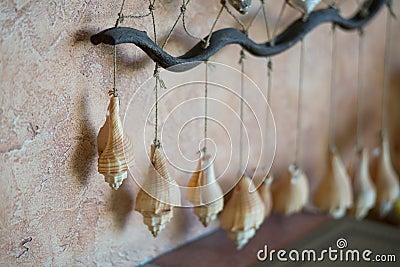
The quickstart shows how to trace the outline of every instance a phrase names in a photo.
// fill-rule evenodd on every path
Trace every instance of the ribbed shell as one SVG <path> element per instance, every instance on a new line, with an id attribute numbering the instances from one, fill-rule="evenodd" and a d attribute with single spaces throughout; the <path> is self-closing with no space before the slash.
<path id="1" fill-rule="evenodd" d="M 98 149 L 100 153 L 103 148 L 105 150 L 99 155 L 98 164 L 98 171 L 105 176 L 105 181 L 108 182 L 113 189 L 118 189 L 121 184 L 122 184 L 123 180 L 127 178 L 127 174 L 128 168 L 134 164 L 134 154 L 132 142 L 123 129 L 119 114 L 119 97 L 111 97 L 108 109 L 109 116 L 106 120 L 105 124 L 99 132 L 98 141 L 99 146 Z M 107 141 L 105 147 L 101 140 L 104 138 L 105 129 L 108 128 Z"/>
<path id="2" fill-rule="evenodd" d="M 308 180 L 304 172 L 299 168 L 294 165 L 290 165 L 287 174 L 283 179 L 277 186 L 273 191 L 273 211 L 280 214 L 289 215 L 301 211 L 308 202 L 309 194 L 309 187 Z"/>
<path id="3" fill-rule="evenodd" d="M 199 161 L 197 170 L 192 176 L 188 184 L 187 198 L 194 206 L 194 212 L 205 227 L 207 227 L 210 222 L 216 219 L 218 213 L 222 211 L 224 203 L 223 194 L 221 188 L 215 178 L 215 175 L 213 162 L 209 161 L 210 157 L 206 155 L 204 158 L 200 158 Z"/>
<path id="4" fill-rule="evenodd" d="M 351 183 L 345 167 L 342 161 L 337 153 L 331 151 L 330 156 L 330 160 L 329 169 L 327 173 L 323 178 L 319 184 L 316 190 L 313 198 L 313 202 L 315 206 L 322 211 L 329 213 L 333 218 L 339 218 L 343 217 L 346 213 L 347 209 L 351 208 L 353 203 Z"/>
<path id="5" fill-rule="evenodd" d="M 268 174 L 266 178 L 263 183 L 262 183 L 258 189 L 258 193 L 259 193 L 262 200 L 264 204 L 264 216 L 265 218 L 269 216 L 271 212 L 273 204 L 271 189 L 271 185 L 274 179 L 272 175 Z"/>
<path id="6" fill-rule="evenodd" d="M 387 137 L 385 136 L 382 141 L 382 147 L 380 155 L 378 161 L 377 171 L 374 176 L 373 181 L 375 185 L 377 194 L 376 205 L 376 209 L 381 217 L 386 216 L 393 207 L 394 203 L 399 196 L 399 178 L 393 168 L 390 153 L 389 142 Z"/>
<path id="7" fill-rule="evenodd" d="M 147 181 L 139 191 L 136 200 L 135 210 L 139 212 L 143 215 L 143 221 L 148 227 L 154 237 L 157 237 L 158 233 L 163 229 L 173 216 L 173 206 L 180 205 L 180 192 L 177 184 L 170 176 L 167 167 L 165 159 L 160 149 L 152 145 L 150 159 L 153 165 L 149 166 Z"/>
<path id="8" fill-rule="evenodd" d="M 264 220 L 264 205 L 258 193 L 254 192 L 250 193 L 249 191 L 251 184 L 251 179 L 244 175 L 233 190 L 231 198 L 230 198 L 220 216 L 220 224 L 223 229 L 227 231 L 228 237 L 232 239 L 236 245 L 239 250 L 254 236 L 256 231 Z"/>
<path id="9" fill-rule="evenodd" d="M 245 14 L 246 14 L 251 6 L 251 4 L 252 0 L 229 0 L 229 3 L 239 12 L 244 15 Z"/>
<path id="10" fill-rule="evenodd" d="M 363 219 L 367 215 L 369 210 L 374 207 L 376 200 L 376 192 L 370 176 L 369 167 L 369 156 L 368 151 L 365 147 L 361 153 L 359 162 L 356 170 L 354 174 L 353 184 L 354 200 L 354 204 L 352 212 L 357 219 Z"/>

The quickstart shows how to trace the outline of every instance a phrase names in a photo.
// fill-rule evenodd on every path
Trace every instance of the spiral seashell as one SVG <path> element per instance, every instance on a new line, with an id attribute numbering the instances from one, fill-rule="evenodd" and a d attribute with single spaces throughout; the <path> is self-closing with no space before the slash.
<path id="1" fill-rule="evenodd" d="M 106 183 L 107 181 L 114 190 L 118 189 L 127 175 L 128 168 L 132 166 L 134 162 L 134 156 L 132 143 L 122 127 L 122 123 L 119 116 L 119 97 L 111 97 L 108 109 L 108 116 L 104 125 L 101 129 L 98 136 L 98 149 L 99 153 L 98 166 L 98 172 L 104 175 Z M 107 129 L 108 127 L 107 140 L 105 147 L 103 141 L 106 136 Z"/>
<path id="2" fill-rule="evenodd" d="M 239 250 L 254 236 L 256 231 L 264 220 L 264 204 L 261 199 L 261 198 L 257 192 L 250 193 L 249 191 L 251 184 L 251 180 L 248 176 L 243 176 L 233 190 L 231 198 L 230 198 L 220 216 L 220 225 L 227 233 L 229 238 L 233 240 Z"/>
<path id="3" fill-rule="evenodd" d="M 161 230 L 165 228 L 166 224 L 170 221 L 173 216 L 173 205 L 180 205 L 180 192 L 177 184 L 170 176 L 167 167 L 165 159 L 160 149 L 152 145 L 150 159 L 152 163 L 149 167 L 147 180 L 144 185 L 139 191 L 136 200 L 135 210 L 141 213 L 143 217 L 143 221 L 148 227 L 148 228 L 155 238 Z"/>
<path id="4" fill-rule="evenodd" d="M 354 174 L 353 185 L 354 201 L 354 205 L 352 211 L 357 220 L 363 219 L 367 215 L 369 210 L 374 207 L 376 200 L 376 193 L 375 188 L 372 182 L 369 171 L 369 156 L 368 151 L 365 147 L 361 152 L 358 167 Z"/>
<path id="5" fill-rule="evenodd" d="M 386 135 L 382 138 L 381 152 L 378 159 L 376 172 L 373 178 L 373 181 L 375 185 L 377 194 L 376 205 L 375 207 L 381 217 L 386 216 L 390 211 L 393 207 L 394 202 L 395 202 L 399 195 L 399 178 L 393 168 L 390 154 L 389 141 Z"/>
<path id="6" fill-rule="evenodd" d="M 292 6 L 294 8 L 303 13 L 304 15 L 303 19 L 305 20 L 309 17 L 308 16 L 321 1 L 322 0 L 286 0 L 288 4 Z"/>
<path id="7" fill-rule="evenodd" d="M 214 169 L 213 162 L 210 161 L 210 155 L 203 156 L 199 160 L 197 171 L 193 175 L 190 180 L 188 184 L 187 198 L 194 206 L 194 212 L 205 227 L 207 227 L 210 222 L 216 219 L 218 213 L 222 211 L 224 203 L 223 194 L 222 190 L 215 178 L 215 174 Z"/>
<path id="8" fill-rule="evenodd" d="M 237 11 L 243 15 L 247 14 L 248 11 L 251 6 L 251 0 L 229 0 L 229 2 Z"/>
<path id="9" fill-rule="evenodd" d="M 273 192 L 273 211 L 285 215 L 289 215 L 301 211 L 308 202 L 309 192 L 309 187 L 308 180 L 304 172 L 299 168 L 293 164 L 289 166 L 287 175 L 283 179 L 277 186 Z"/>
<path id="10" fill-rule="evenodd" d="M 327 212 L 334 218 L 339 218 L 343 217 L 346 213 L 347 209 L 352 207 L 353 202 L 352 195 L 352 190 L 350 180 L 345 167 L 342 161 L 339 156 L 336 152 L 330 152 L 330 160 L 329 169 L 327 173 L 320 182 L 314 194 L 313 202 L 316 207 L 322 211 Z"/>
<path id="11" fill-rule="evenodd" d="M 271 189 L 271 185 L 274 179 L 272 175 L 270 174 L 268 174 L 266 178 L 263 183 L 262 183 L 258 189 L 258 192 L 264 204 L 264 218 L 266 218 L 270 215 L 272 208 L 273 204 L 272 197 Z"/>

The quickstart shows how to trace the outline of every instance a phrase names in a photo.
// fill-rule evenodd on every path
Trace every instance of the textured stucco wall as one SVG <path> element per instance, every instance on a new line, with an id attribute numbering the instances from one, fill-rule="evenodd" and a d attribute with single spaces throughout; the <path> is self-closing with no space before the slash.
<path id="1" fill-rule="evenodd" d="M 124 266 L 138 264 L 213 229 L 217 223 L 205 230 L 189 209 L 177 209 L 172 221 L 156 240 L 142 223 L 142 216 L 133 210 L 137 187 L 132 179 L 128 179 L 119 191 L 113 193 L 97 170 L 96 135 L 103 122 L 108 101 L 107 92 L 112 86 L 112 48 L 104 46 L 93 47 L 88 40 L 91 34 L 114 24 L 120 1 L 17 1 L 5 0 L 0 3 L 0 197 L 0 265 L 46 266 L 53 265 L 96 266 Z M 328 122 L 328 91 L 330 72 L 330 26 L 324 25 L 308 36 L 306 42 L 303 136 L 301 153 L 303 165 L 314 187 L 324 172 Z M 295 157 L 293 152 L 298 76 L 298 45 L 286 53 L 274 58 L 272 105 L 277 128 L 278 148 L 273 168 L 278 179 Z M 345 159 L 349 159 L 355 140 L 355 105 L 358 38 L 356 33 L 345 33 L 338 31 L 338 43 L 337 112 L 336 141 Z M 366 29 L 363 73 L 365 98 L 363 113 L 365 124 L 363 128 L 367 146 L 371 148 L 378 142 L 386 12 L 382 12 Z M 118 51 L 119 68 L 118 81 L 122 96 L 121 100 L 122 110 L 126 110 L 128 101 L 140 85 L 152 74 L 153 64 L 141 51 L 132 46 L 124 45 Z M 188 25 L 194 33 L 205 36 L 219 7 L 218 1 L 194 1 L 188 8 Z M 159 36 L 164 37 L 178 14 L 180 1 L 162 0 L 156 6 Z M 265 91 L 266 79 L 265 60 L 247 56 L 246 73 Z M 398 77 L 400 70 L 399 30 L 400 22 L 396 20 L 393 24 L 391 67 L 393 77 Z M 176 56 L 184 52 L 196 42 L 186 37 L 180 26 L 167 49 Z M 233 46 L 222 50 L 213 60 L 237 67 L 239 47 Z M 127 1 L 125 12 L 146 12 L 147 1 Z M 126 21 L 124 25 L 151 31 L 150 18 Z M 249 33 L 258 41 L 265 39 L 265 32 L 260 18 Z M 393 136 L 398 136 L 400 132 L 398 113 L 391 111 Z M 163 107 L 166 112 L 187 96 L 183 95 L 168 100 Z M 393 79 L 395 85 L 391 99 L 392 107 L 398 106 L 399 82 Z M 276 21 L 280 3 L 272 3 L 271 20 Z M 224 15 L 218 27 L 235 25 L 231 18 Z M 141 98 L 145 103 L 152 103 L 153 91 L 149 89 Z M 288 8 L 283 26 L 298 14 Z M 399 141 L 393 145 L 395 160 L 399 164 Z M 193 141 L 198 148 L 195 136 L 181 140 L 186 147 Z M 355 3 L 346 3 L 344 13 L 353 8 Z M 137 155 L 137 162 L 143 162 L 146 155 Z M 181 127 L 178 119 L 168 127 Z M 400 1 L 394 1 L 396 10 L 400 9 Z M 23 241 L 30 250 L 24 253 Z M 143 140 L 134 140 L 138 147 Z"/>

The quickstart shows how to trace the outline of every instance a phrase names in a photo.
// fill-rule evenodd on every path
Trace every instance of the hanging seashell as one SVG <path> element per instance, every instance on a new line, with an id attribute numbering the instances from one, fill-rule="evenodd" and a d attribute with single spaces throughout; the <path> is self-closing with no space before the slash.
<path id="1" fill-rule="evenodd" d="M 378 159 L 376 172 L 373 178 L 373 181 L 375 185 L 377 194 L 376 205 L 375 207 L 381 217 L 386 216 L 390 211 L 393 207 L 394 202 L 395 202 L 399 195 L 399 178 L 394 170 L 392 165 L 390 153 L 389 142 L 387 136 L 385 135 L 382 141 L 381 152 Z"/>
<path id="2" fill-rule="evenodd" d="M 251 5 L 252 0 L 229 0 L 229 2 L 237 11 L 243 15 L 247 14 L 248 11 Z"/>
<path id="3" fill-rule="evenodd" d="M 107 144 L 109 132 L 109 111 L 107 108 L 106 120 L 104 124 L 100 129 L 97 138 L 97 143 L 98 155 L 101 155 L 102 153 L 105 149 Z"/>
<path id="4" fill-rule="evenodd" d="M 158 233 L 163 229 L 173 216 L 173 206 L 176 206 L 180 204 L 180 192 L 177 184 L 170 176 L 167 167 L 165 159 L 161 151 L 152 144 L 150 159 L 152 163 L 149 167 L 146 181 L 139 191 L 136 200 L 135 210 L 141 213 L 143 217 L 143 221 L 148 227 L 154 237 L 157 237 Z"/>
<path id="5" fill-rule="evenodd" d="M 308 180 L 304 172 L 299 168 L 293 164 L 289 166 L 287 175 L 283 179 L 277 186 L 273 192 L 273 211 L 280 214 L 289 215 L 301 211 L 308 202 L 309 192 L 309 187 Z"/>
<path id="6" fill-rule="evenodd" d="M 272 175 L 268 174 L 266 178 L 263 183 L 262 183 L 258 189 L 258 192 L 264 204 L 264 218 L 266 218 L 269 216 L 272 209 L 273 202 L 272 201 L 271 185 L 274 179 Z"/>
<path id="7" fill-rule="evenodd" d="M 354 174 L 353 184 L 354 200 L 354 204 L 352 210 L 352 212 L 357 219 L 363 219 L 367 215 L 369 210 L 374 207 L 376 199 L 376 192 L 369 173 L 369 156 L 368 151 L 365 147 L 361 152 L 358 167 Z"/>
<path id="8" fill-rule="evenodd" d="M 119 97 L 111 97 L 108 109 L 109 116 L 100 131 L 98 138 L 98 149 L 99 153 L 98 166 L 98 172 L 104 175 L 106 183 L 107 181 L 114 190 L 118 189 L 127 175 L 128 168 L 132 166 L 134 162 L 134 156 L 132 143 L 122 127 L 122 123 L 119 116 Z M 106 130 L 108 127 L 107 140 L 105 147 L 104 145 L 104 141 Z"/>
<path id="9" fill-rule="evenodd" d="M 330 160 L 329 169 L 327 173 L 323 178 L 319 184 L 314 194 L 313 202 L 316 207 L 322 211 L 328 212 L 333 218 L 341 218 L 346 214 L 346 210 L 351 207 L 353 203 L 352 194 L 352 190 L 349 177 L 347 173 L 344 165 L 338 154 L 335 152 L 330 152 Z"/>
<path id="10" fill-rule="evenodd" d="M 252 181 L 248 176 L 243 176 L 233 190 L 231 198 L 230 198 L 220 216 L 220 225 L 227 233 L 229 238 L 233 240 L 239 250 L 248 242 L 248 240 L 254 236 L 256 231 L 264 220 L 264 205 L 258 193 L 256 192 L 249 192 Z"/>
<path id="11" fill-rule="evenodd" d="M 291 5 L 291 6 L 304 14 L 303 20 L 305 20 L 309 17 L 308 16 L 321 1 L 322 0 L 286 0 L 289 5 Z"/>
<path id="12" fill-rule="evenodd" d="M 195 205 L 194 212 L 205 227 L 207 227 L 210 222 L 216 219 L 218 213 L 222 211 L 224 203 L 223 194 L 221 188 L 215 178 L 215 174 L 214 169 L 213 162 L 210 161 L 210 155 L 203 156 L 199 160 L 197 171 L 193 175 L 190 180 L 188 186 L 187 197 L 190 202 Z"/>

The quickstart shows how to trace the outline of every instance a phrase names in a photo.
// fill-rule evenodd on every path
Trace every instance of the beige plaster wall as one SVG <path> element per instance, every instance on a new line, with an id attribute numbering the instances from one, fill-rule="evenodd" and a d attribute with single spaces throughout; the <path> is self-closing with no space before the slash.
<path id="1" fill-rule="evenodd" d="M 176 209 L 174 218 L 158 238 L 154 239 L 143 224 L 141 215 L 133 211 L 137 188 L 133 179 L 128 179 L 120 190 L 113 193 L 97 170 L 96 135 L 104 120 L 108 99 L 107 92 L 112 86 L 112 48 L 105 46 L 93 46 L 88 40 L 90 35 L 114 24 L 121 1 L 17 1 L 5 0 L 0 3 L 0 194 L 0 265 L 43 266 L 55 265 L 94 266 L 125 266 L 138 264 L 212 230 L 217 223 L 205 230 L 189 209 Z M 330 26 L 324 24 L 306 38 L 304 101 L 301 155 L 304 168 L 309 175 L 312 187 L 316 185 L 324 171 L 328 129 L 329 78 L 331 57 Z M 271 104 L 277 128 L 277 151 L 272 170 L 279 179 L 294 158 L 294 148 L 299 49 L 298 45 L 287 52 L 274 58 L 273 87 Z M 346 33 L 339 31 L 338 36 L 336 124 L 336 142 L 346 161 L 350 159 L 355 141 L 355 114 L 358 38 L 356 33 Z M 366 29 L 363 74 L 365 101 L 363 109 L 365 143 L 372 149 L 378 142 L 386 12 L 382 12 Z M 123 45 L 118 51 L 119 72 L 117 82 L 120 88 L 122 110 L 130 110 L 133 115 L 142 113 L 141 109 L 127 105 L 129 100 L 153 71 L 153 64 L 142 51 L 130 45 Z M 391 61 L 392 87 L 390 102 L 391 130 L 396 138 L 400 130 L 397 100 L 399 96 L 400 51 L 398 45 L 400 38 L 400 21 L 393 22 Z M 187 19 L 192 33 L 205 36 L 219 7 L 218 1 L 193 1 L 188 8 Z M 155 6 L 160 39 L 165 36 L 179 12 L 180 2 L 163 0 Z M 265 91 L 266 85 L 266 61 L 248 55 L 246 62 L 246 74 Z M 180 55 L 189 49 L 196 41 L 187 37 L 180 26 L 166 50 L 175 55 Z M 237 68 L 239 48 L 231 45 L 211 59 Z M 182 145 L 194 158 L 199 136 L 194 135 L 200 124 L 191 130 L 193 135 L 182 139 Z M 180 101 L 196 94 L 188 92 L 165 101 L 161 111 L 164 115 Z M 146 12 L 147 1 L 127 1 L 125 13 Z M 260 41 L 266 39 L 261 16 L 249 33 L 254 39 Z M 150 18 L 126 21 L 123 25 L 151 31 Z M 399 139 L 393 138 L 394 163 L 400 169 Z M 153 91 L 149 88 L 141 96 L 139 102 L 149 104 L 153 102 Z M 271 1 L 271 19 L 275 23 L 281 2 Z M 288 8 L 281 29 L 299 14 Z M 236 26 L 230 17 L 224 15 L 217 27 Z M 355 7 L 354 1 L 345 1 L 344 14 L 350 14 Z M 136 147 L 143 146 L 143 141 L 130 131 Z M 138 154 L 137 163 L 145 166 L 146 155 Z M 176 128 L 181 127 L 178 117 L 167 127 Z M 223 166 L 217 162 L 217 173 L 223 172 Z M 178 180 L 183 184 L 188 178 L 184 174 Z M 173 143 L 175 136 L 167 134 L 167 140 Z M 257 131 L 252 123 L 247 126 L 249 131 Z M 216 135 L 216 141 L 224 142 L 223 136 Z M 394 1 L 396 10 L 400 9 L 400 1 Z M 263 108 L 254 104 L 256 111 L 261 113 Z M 228 77 L 213 77 L 221 82 Z M 226 113 L 227 125 L 232 114 Z M 221 149 L 222 161 L 227 152 Z M 21 244 L 25 239 L 28 252 Z M 128 126 L 142 131 L 138 125 Z M 226 97 L 228 103 L 236 101 Z M 171 152 L 171 158 L 179 157 Z M 152 139 L 151 128 L 147 129 Z M 249 98 L 256 97 L 250 93 Z"/>

